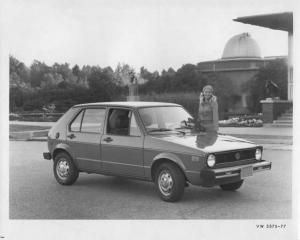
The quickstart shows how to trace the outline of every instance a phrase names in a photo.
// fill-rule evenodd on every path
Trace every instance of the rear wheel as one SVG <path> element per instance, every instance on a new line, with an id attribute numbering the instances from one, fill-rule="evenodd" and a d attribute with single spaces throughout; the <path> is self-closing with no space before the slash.
<path id="1" fill-rule="evenodd" d="M 227 191 L 234 191 L 238 189 L 242 186 L 244 180 L 240 180 L 240 181 L 232 183 L 221 185 L 220 186 L 222 190 Z"/>
<path id="2" fill-rule="evenodd" d="M 179 200 L 182 196 L 184 191 L 185 183 L 185 178 L 179 167 L 174 164 L 168 163 L 164 163 L 160 165 L 159 165 L 155 173 L 155 183 L 157 191 L 162 199 L 163 200 L 169 202 L 174 202 Z"/>
<path id="3" fill-rule="evenodd" d="M 63 185 L 70 185 L 74 183 L 77 179 L 79 175 L 79 173 L 71 158 L 67 153 L 62 152 L 58 154 L 57 155 L 54 160 L 53 170 L 55 178 L 56 178 L 57 182 Z"/>

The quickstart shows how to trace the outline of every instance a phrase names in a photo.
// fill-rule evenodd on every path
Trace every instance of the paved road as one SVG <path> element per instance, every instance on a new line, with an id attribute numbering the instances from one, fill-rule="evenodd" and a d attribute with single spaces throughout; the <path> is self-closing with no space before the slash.
<path id="1" fill-rule="evenodd" d="M 273 161 L 273 171 L 257 173 L 254 177 L 247 179 L 242 188 L 236 192 L 224 192 L 217 187 L 208 189 L 194 186 L 187 187 L 183 199 L 177 203 L 167 203 L 160 200 L 156 193 L 152 183 L 92 174 L 81 174 L 77 182 L 72 186 L 62 186 L 56 183 L 52 173 L 52 161 L 42 160 L 42 152 L 46 150 L 46 142 L 34 142 L 10 141 L 10 218 L 15 219 L 278 219 L 291 217 L 291 151 L 273 150 L 265 150 L 264 158 Z"/>

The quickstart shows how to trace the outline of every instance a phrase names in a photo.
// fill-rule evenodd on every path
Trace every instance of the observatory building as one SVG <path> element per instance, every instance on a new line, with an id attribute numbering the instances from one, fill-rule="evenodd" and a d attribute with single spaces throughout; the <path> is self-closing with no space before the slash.
<path id="1" fill-rule="evenodd" d="M 216 73 L 222 78 L 230 79 L 234 85 L 235 89 L 234 88 L 235 95 L 231 96 L 233 104 L 231 108 L 227 110 L 228 112 L 243 113 L 247 113 L 247 100 L 248 92 L 242 87 L 246 82 L 251 81 L 260 68 L 264 66 L 268 63 L 277 59 L 287 58 L 284 56 L 272 57 L 268 57 L 262 58 L 260 48 L 256 41 L 251 37 L 249 33 L 241 33 L 243 34 L 236 35 L 229 39 L 225 45 L 221 59 L 210 61 L 201 62 L 197 64 L 197 68 L 205 75 L 208 75 L 212 73 Z"/>

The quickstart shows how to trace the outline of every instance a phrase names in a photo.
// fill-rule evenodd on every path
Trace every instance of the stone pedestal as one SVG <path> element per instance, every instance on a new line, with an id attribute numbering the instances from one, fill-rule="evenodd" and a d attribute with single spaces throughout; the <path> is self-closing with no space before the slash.
<path id="1" fill-rule="evenodd" d="M 133 84 L 129 85 L 129 95 L 127 97 L 127 101 L 139 101 L 138 90 L 138 84 Z"/>
<path id="2" fill-rule="evenodd" d="M 266 123 L 273 123 L 274 119 L 275 120 L 282 114 L 287 110 L 293 106 L 293 102 L 290 100 L 279 100 L 271 99 L 267 99 L 265 100 L 261 100 L 260 103 L 262 104 L 263 122 Z"/>
<path id="3" fill-rule="evenodd" d="M 127 101 L 140 101 L 140 100 L 139 96 L 127 96 Z"/>

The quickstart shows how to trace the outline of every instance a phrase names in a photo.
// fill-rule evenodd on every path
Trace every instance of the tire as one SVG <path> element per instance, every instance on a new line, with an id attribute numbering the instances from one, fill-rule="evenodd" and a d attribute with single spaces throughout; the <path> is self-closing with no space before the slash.
<path id="1" fill-rule="evenodd" d="M 78 170 L 74 164 L 71 157 L 66 153 L 65 152 L 61 152 L 55 157 L 54 161 L 53 170 L 55 178 L 57 182 L 63 185 L 72 185 L 77 179 L 79 175 L 79 171 Z"/>
<path id="2" fill-rule="evenodd" d="M 182 196 L 183 195 L 186 181 L 185 182 L 185 177 L 179 167 L 174 164 L 168 163 L 161 163 L 163 164 L 159 165 L 155 173 L 155 183 L 156 189 L 161 199 L 167 202 L 174 202 L 179 200 Z"/>
<path id="3" fill-rule="evenodd" d="M 244 180 L 240 180 L 240 181 L 232 183 L 221 185 L 220 186 L 222 190 L 227 191 L 234 191 L 238 189 L 242 186 Z"/>

